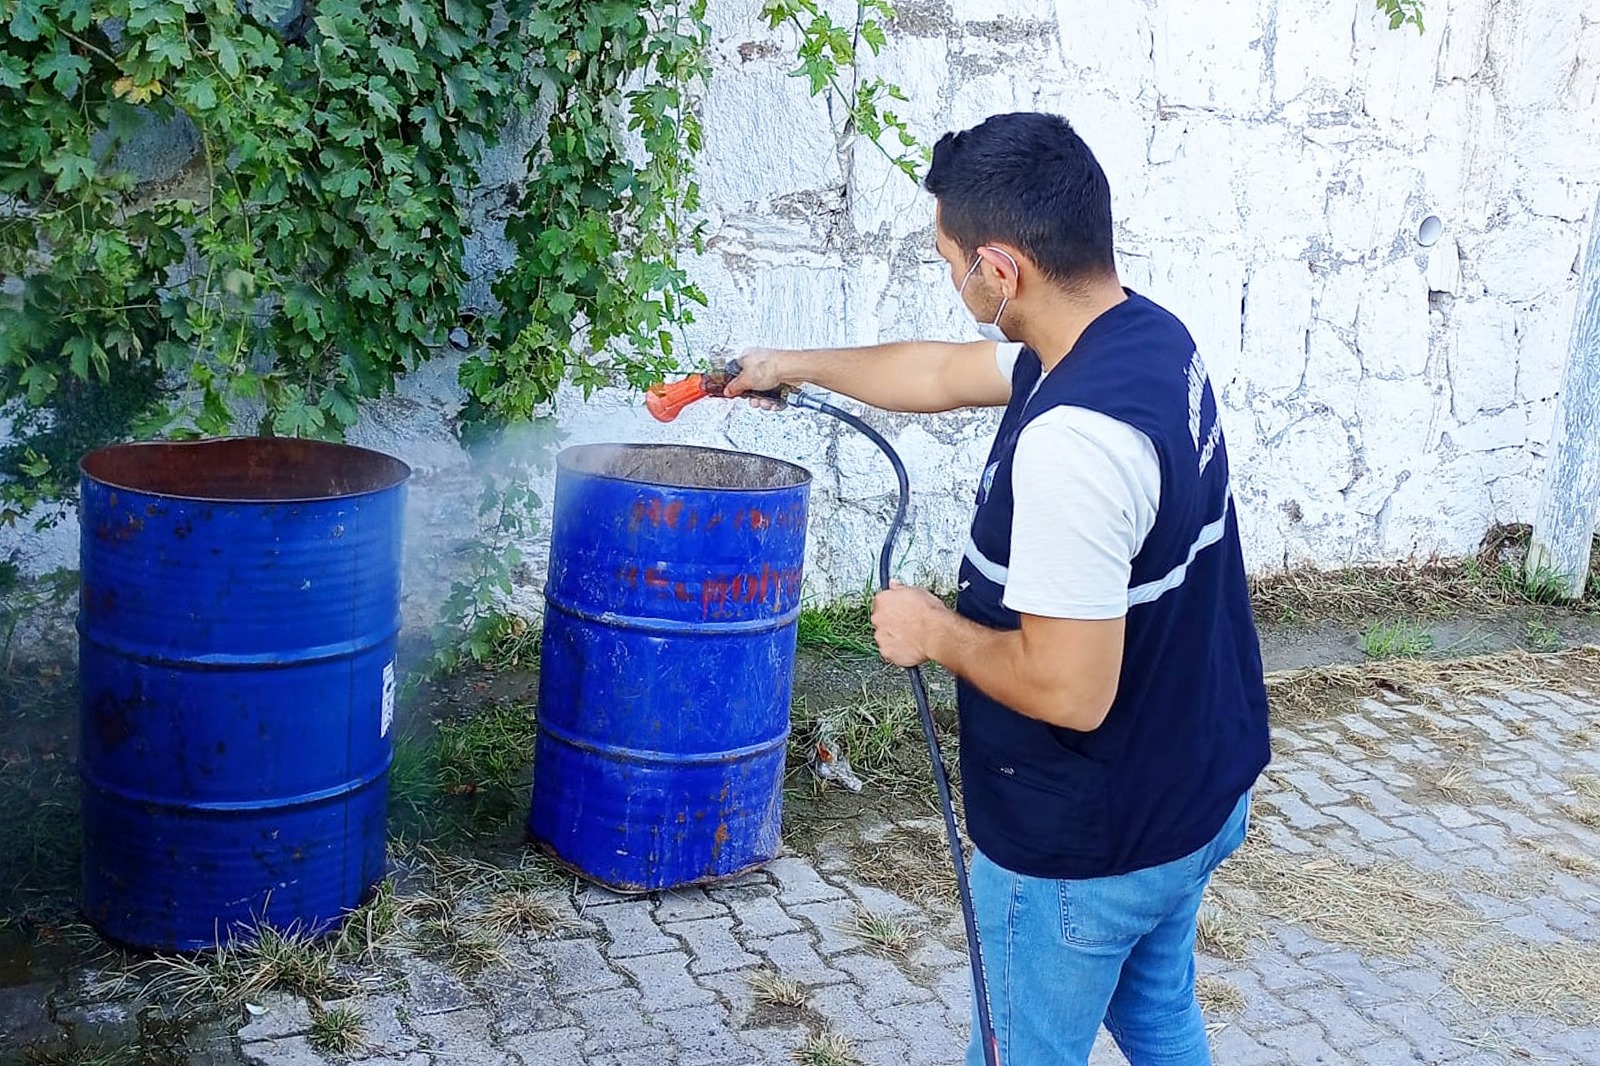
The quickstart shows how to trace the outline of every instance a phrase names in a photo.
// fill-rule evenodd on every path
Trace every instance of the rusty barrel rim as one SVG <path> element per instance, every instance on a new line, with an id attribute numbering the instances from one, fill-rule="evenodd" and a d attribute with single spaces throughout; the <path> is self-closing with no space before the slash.
<path id="1" fill-rule="evenodd" d="M 239 436 L 188 441 L 160 440 L 109 445 L 86 454 L 79 463 L 80 474 L 86 479 L 119 491 L 161 498 L 223 504 L 284 504 L 309 503 L 372 495 L 389 491 L 407 482 L 413 472 L 407 463 L 383 452 L 352 445 L 303 438 Z M 248 487 L 251 491 L 230 490 L 232 486 Z"/>
<path id="2" fill-rule="evenodd" d="M 599 443 L 573 446 L 561 450 L 556 459 L 558 471 L 596 479 L 632 484 L 659 489 L 710 492 L 765 493 L 783 493 L 806 487 L 813 481 L 813 475 L 807 468 L 788 461 L 754 453 L 706 446 L 659 443 L 634 443 L 620 444 Z M 663 476 L 659 471 L 631 475 L 608 467 L 607 458 L 627 455 L 668 456 L 672 455 L 699 456 L 714 462 L 741 461 L 785 476 L 773 483 L 752 485 L 715 483 Z"/>

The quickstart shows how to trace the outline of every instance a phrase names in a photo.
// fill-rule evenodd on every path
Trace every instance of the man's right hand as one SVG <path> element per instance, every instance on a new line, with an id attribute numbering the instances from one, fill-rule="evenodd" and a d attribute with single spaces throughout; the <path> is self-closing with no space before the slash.
<path id="1" fill-rule="evenodd" d="M 754 347 L 743 350 L 737 360 L 741 373 L 725 387 L 725 396 L 737 397 L 749 393 L 772 392 L 787 384 L 794 384 L 784 379 L 782 365 L 788 352 L 777 349 Z M 779 405 L 763 397 L 751 396 L 750 400 L 753 405 L 773 410 Z"/>

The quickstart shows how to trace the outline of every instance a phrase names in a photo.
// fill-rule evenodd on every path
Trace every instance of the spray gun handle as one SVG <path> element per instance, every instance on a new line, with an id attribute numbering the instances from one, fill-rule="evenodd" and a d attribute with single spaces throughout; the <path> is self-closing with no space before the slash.
<path id="1" fill-rule="evenodd" d="M 777 403 L 780 407 L 786 406 L 795 389 L 790 386 L 781 386 L 777 389 L 761 391 L 751 391 L 741 394 L 746 397 L 765 399 Z M 726 385 L 742 373 L 742 367 L 737 359 L 731 359 L 718 376 L 721 388 L 725 389 Z"/>
<path id="2" fill-rule="evenodd" d="M 726 387 L 740 372 L 738 361 L 732 361 L 722 369 L 691 375 L 673 383 L 662 382 L 652 387 L 646 395 L 645 404 L 650 414 L 660 422 L 672 422 L 688 405 L 707 397 L 724 397 Z M 794 390 L 786 386 L 774 390 L 749 392 L 742 395 L 771 401 L 781 406 L 786 406 Z"/>

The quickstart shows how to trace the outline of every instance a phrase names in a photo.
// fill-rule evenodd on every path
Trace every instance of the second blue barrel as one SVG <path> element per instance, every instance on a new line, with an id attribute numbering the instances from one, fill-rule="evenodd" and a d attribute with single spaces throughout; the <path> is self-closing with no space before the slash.
<path id="1" fill-rule="evenodd" d="M 143 948 L 196 950 L 254 934 L 262 925 L 314 935 L 335 927 L 384 877 L 387 782 L 399 607 L 404 489 L 410 471 L 398 459 L 358 448 L 288 438 L 120 445 L 90 454 L 82 463 L 80 646 L 84 858 L 82 907 L 88 920 L 109 939 Z"/>
<path id="2" fill-rule="evenodd" d="M 591 881 L 625 892 L 642 892 L 722 879 L 763 864 L 777 854 L 810 483 L 809 471 L 776 459 L 712 449 L 662 445 L 596 445 L 567 449 L 558 458 L 546 595 L 530 837 Z"/>

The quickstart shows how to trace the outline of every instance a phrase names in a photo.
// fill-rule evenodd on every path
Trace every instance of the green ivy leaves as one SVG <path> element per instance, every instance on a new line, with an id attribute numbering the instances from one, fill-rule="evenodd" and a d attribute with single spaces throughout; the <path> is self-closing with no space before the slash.
<path id="1" fill-rule="evenodd" d="M 1390 30 L 1397 30 L 1408 24 L 1414 25 L 1419 33 L 1424 32 L 1423 11 L 1424 5 L 1423 0 L 1376 0 L 1376 7 L 1388 17 Z"/>
<path id="2" fill-rule="evenodd" d="M 855 69 L 862 44 L 874 55 L 879 54 L 887 40 L 884 22 L 894 20 L 895 12 L 888 0 L 857 0 L 854 23 L 840 25 L 822 8 L 818 0 L 768 0 L 761 11 L 771 29 L 788 23 L 800 33 L 800 43 L 797 52 L 800 64 L 791 74 L 806 79 L 813 97 L 831 89 L 846 109 L 841 133 L 848 137 L 859 133 L 885 154 L 892 164 L 915 182 L 929 157 L 927 149 L 920 144 L 903 118 L 889 108 L 889 101 L 907 101 L 899 87 L 881 78 L 861 79 Z"/>
<path id="3" fill-rule="evenodd" d="M 699 241 L 686 219 L 699 200 L 691 170 L 701 137 L 693 96 L 706 75 L 704 0 L 505 0 L 493 6 L 459 0 L 320 0 L 287 41 L 240 11 L 273 9 L 262 17 L 281 22 L 290 5 L 200 0 L 0 0 L 0 265 L 13 287 L 0 300 L 0 402 L 16 399 L 47 411 L 70 401 L 66 383 L 144 382 L 140 401 L 98 432 L 106 441 L 133 432 L 228 432 L 241 405 L 265 404 L 261 432 L 337 437 L 358 418 L 361 406 L 432 355 L 461 314 L 464 247 L 475 223 L 470 204 L 481 146 L 495 143 L 514 116 L 554 109 L 505 232 L 515 264 L 493 289 L 502 307 L 476 331 L 484 344 L 460 373 L 473 417 L 497 424 L 529 418 L 547 406 L 561 381 L 645 383 L 670 361 L 672 332 L 703 298 L 677 265 L 677 250 Z M 193 159 L 166 159 L 157 176 L 134 173 L 141 141 L 156 127 L 190 134 L 199 147 Z M 33 497 L 68 490 L 76 456 L 49 456 L 53 482 L 28 487 Z M 16 493 L 29 472 L 0 462 Z"/>

